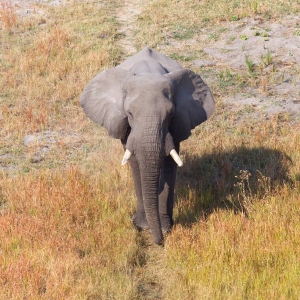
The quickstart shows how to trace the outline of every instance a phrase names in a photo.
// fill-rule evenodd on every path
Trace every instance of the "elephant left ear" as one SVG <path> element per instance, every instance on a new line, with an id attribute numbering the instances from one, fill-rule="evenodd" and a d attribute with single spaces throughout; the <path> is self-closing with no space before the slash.
<path id="1" fill-rule="evenodd" d="M 182 69 L 163 75 L 172 80 L 174 87 L 174 97 L 175 111 L 170 123 L 169 130 L 176 142 L 180 142 L 188 138 L 191 134 L 191 130 L 209 118 L 213 112 L 215 103 L 210 90 L 201 78 L 201 77 L 190 70 L 186 69 Z"/>

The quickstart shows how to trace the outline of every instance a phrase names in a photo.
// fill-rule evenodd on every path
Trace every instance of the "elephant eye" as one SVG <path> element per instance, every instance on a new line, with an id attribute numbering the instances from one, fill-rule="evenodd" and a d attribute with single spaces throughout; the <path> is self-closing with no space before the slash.
<path id="1" fill-rule="evenodd" d="M 128 109 L 127 113 L 130 118 L 133 118 L 133 115 L 131 111 L 129 110 Z"/>
<path id="2" fill-rule="evenodd" d="M 163 95 L 168 99 L 172 98 L 171 97 L 171 94 L 169 90 L 168 89 L 164 89 L 163 91 Z"/>

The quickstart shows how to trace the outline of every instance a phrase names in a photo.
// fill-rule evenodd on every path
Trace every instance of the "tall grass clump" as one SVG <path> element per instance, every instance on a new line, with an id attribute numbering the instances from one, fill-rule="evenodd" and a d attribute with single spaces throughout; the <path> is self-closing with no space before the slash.
<path id="1" fill-rule="evenodd" d="M 17 15 L 14 8 L 11 0 L 1 0 L 0 3 L 0 20 L 2 28 L 9 30 L 14 26 L 17 24 Z"/>
<path id="2" fill-rule="evenodd" d="M 255 66 L 253 62 L 250 57 L 246 55 L 245 58 L 245 62 L 249 75 L 253 76 L 254 74 L 254 68 Z"/>

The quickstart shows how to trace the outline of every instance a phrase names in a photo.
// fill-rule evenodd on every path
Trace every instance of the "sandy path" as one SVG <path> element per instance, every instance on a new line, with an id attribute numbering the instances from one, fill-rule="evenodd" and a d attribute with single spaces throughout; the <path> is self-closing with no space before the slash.
<path id="1" fill-rule="evenodd" d="M 137 50 L 134 44 L 135 25 L 139 15 L 143 10 L 144 6 L 150 1 L 140 0 L 125 0 L 124 5 L 117 15 L 117 19 L 121 25 L 119 32 L 122 38 L 118 41 L 118 45 L 120 45 L 124 50 L 125 56 L 130 56 L 137 52 Z"/>

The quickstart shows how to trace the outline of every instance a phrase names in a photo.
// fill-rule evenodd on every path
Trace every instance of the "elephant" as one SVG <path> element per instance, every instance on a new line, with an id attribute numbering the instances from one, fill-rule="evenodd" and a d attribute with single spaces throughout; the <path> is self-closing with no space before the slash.
<path id="1" fill-rule="evenodd" d="M 132 217 L 133 224 L 139 230 L 145 230 L 150 229 L 156 244 L 162 245 L 164 240 L 164 234 L 169 232 L 173 225 L 174 192 L 177 167 L 183 164 L 179 154 L 180 143 L 191 135 L 191 130 L 206 120 L 212 115 L 215 103 L 211 91 L 199 76 L 192 71 L 184 68 L 172 59 L 149 48 L 145 47 L 140 51 L 115 67 L 104 70 L 91 80 L 85 87 L 80 98 L 81 105 L 86 115 L 93 121 L 104 127 L 110 136 L 121 141 L 125 152 L 122 161 L 122 166 L 129 161 L 137 200 L 136 212 Z"/>

